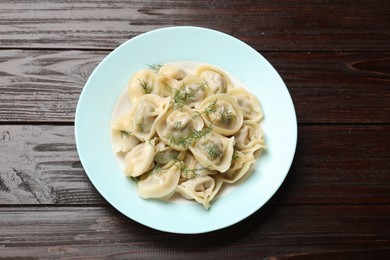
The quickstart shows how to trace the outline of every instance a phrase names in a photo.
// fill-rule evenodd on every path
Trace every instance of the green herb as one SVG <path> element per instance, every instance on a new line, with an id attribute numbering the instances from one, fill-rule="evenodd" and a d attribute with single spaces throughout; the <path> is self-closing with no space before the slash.
<path id="1" fill-rule="evenodd" d="M 170 143 L 179 146 L 181 146 L 186 149 L 194 142 L 199 140 L 203 137 L 205 136 L 212 131 L 212 126 L 208 126 L 200 130 L 193 130 L 189 136 L 187 137 L 181 137 L 183 136 L 175 137 L 174 135 L 170 134 L 166 137 L 169 139 Z"/>
<path id="2" fill-rule="evenodd" d="M 237 150 L 234 149 L 232 157 L 232 162 L 238 159 L 239 159 L 240 155 L 239 155 Z"/>
<path id="3" fill-rule="evenodd" d="M 127 138 L 131 136 L 132 132 L 133 131 L 126 131 L 120 130 L 121 135 L 122 139 L 123 137 L 127 137 Z"/>
<path id="4" fill-rule="evenodd" d="M 208 82 L 206 80 L 202 81 L 204 82 L 198 83 L 197 82 L 198 90 L 201 89 L 202 89 L 204 92 L 205 88 L 209 88 Z"/>
<path id="5" fill-rule="evenodd" d="M 143 89 L 145 94 L 150 94 L 152 90 L 152 88 L 148 86 L 148 84 L 143 80 L 138 79 L 138 83 L 141 88 Z"/>
<path id="6" fill-rule="evenodd" d="M 220 157 L 222 153 L 222 152 L 218 146 L 217 144 L 213 144 L 211 145 L 206 148 L 209 156 L 210 156 L 211 160 L 212 159 L 220 158 Z"/>
<path id="7" fill-rule="evenodd" d="M 178 161 L 178 164 L 177 162 L 176 167 L 178 167 L 184 177 L 188 179 L 192 179 L 198 176 L 197 170 L 198 171 L 203 170 L 203 168 L 195 169 L 196 168 L 192 169 L 190 168 L 186 165 L 185 165 L 183 161 Z"/>
<path id="8" fill-rule="evenodd" d="M 155 161 L 160 164 L 164 164 L 164 165 L 168 163 L 173 160 L 174 161 L 178 161 L 178 158 L 180 153 L 178 151 L 174 151 L 170 153 L 168 152 L 160 152 L 155 155 L 154 160 Z"/>
<path id="9" fill-rule="evenodd" d="M 208 103 L 208 106 L 204 109 L 206 110 L 204 110 L 207 115 L 211 114 L 212 113 L 216 112 L 216 107 L 217 99 L 212 102 Z"/>
<path id="10" fill-rule="evenodd" d="M 158 73 L 161 68 L 161 67 L 164 65 L 160 64 L 156 63 L 158 64 L 151 64 L 153 65 L 147 64 L 147 65 L 149 68 L 150 69 L 154 71 L 156 73 Z"/>
<path id="11" fill-rule="evenodd" d="M 179 89 L 175 90 L 172 103 L 173 103 L 173 108 L 176 109 L 181 110 L 183 106 L 193 99 L 200 89 L 204 90 L 205 86 L 208 86 L 206 81 L 201 83 L 197 83 L 195 87 L 191 87 L 187 88 L 185 84 L 183 82 Z"/>
<path id="12" fill-rule="evenodd" d="M 136 177 L 131 176 L 130 179 L 135 182 L 138 182 L 140 180 L 140 176 Z"/>
<path id="13" fill-rule="evenodd" d="M 174 128 L 177 129 L 181 127 L 182 125 L 182 121 L 178 121 L 176 122 L 175 123 Z"/>
<path id="14" fill-rule="evenodd" d="M 137 132 L 144 133 L 145 131 L 144 130 L 144 126 L 142 122 L 140 122 L 136 124 L 136 128 Z"/>
<path id="15" fill-rule="evenodd" d="M 208 106 L 202 111 L 195 111 L 195 115 L 191 118 L 195 119 L 199 117 L 204 113 L 206 113 L 208 115 L 212 113 L 216 112 L 216 107 L 217 99 L 213 101 L 208 103 Z"/>
<path id="16" fill-rule="evenodd" d="M 226 125 L 227 125 L 234 116 L 230 110 L 226 108 L 223 108 L 223 110 L 218 111 L 218 114 L 221 119 L 222 123 Z"/>

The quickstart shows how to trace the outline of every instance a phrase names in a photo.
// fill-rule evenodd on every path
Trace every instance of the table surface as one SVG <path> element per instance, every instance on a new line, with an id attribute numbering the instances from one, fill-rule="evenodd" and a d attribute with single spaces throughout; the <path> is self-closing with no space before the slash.
<path id="1" fill-rule="evenodd" d="M 385 0 L 295 1 L 291 0 L 271 1 L 184 0 L 180 1 L 86 1 L 45 1 L 3 0 L 0 5 L 0 197 L 0 257 L 71 257 L 84 259 L 97 257 L 181 259 L 205 258 L 248 259 L 366 259 L 390 256 L 390 2 Z M 251 45 L 274 66 L 286 83 L 295 105 L 298 121 L 298 143 L 294 162 L 283 185 L 267 204 L 242 222 L 218 231 L 195 235 L 179 235 L 156 231 L 130 220 L 107 203 L 95 189 L 84 172 L 77 153 L 74 136 L 74 118 L 77 101 L 87 79 L 99 62 L 111 51 L 125 41 L 146 31 L 174 25 L 191 25 L 212 28 L 229 34 Z"/>

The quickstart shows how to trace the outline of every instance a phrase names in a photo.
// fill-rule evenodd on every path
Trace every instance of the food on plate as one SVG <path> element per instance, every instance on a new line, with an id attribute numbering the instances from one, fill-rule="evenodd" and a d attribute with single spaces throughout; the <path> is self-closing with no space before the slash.
<path id="1" fill-rule="evenodd" d="M 263 133 L 260 124 L 263 114 L 259 100 L 245 88 L 236 86 L 229 75 L 217 67 L 207 64 L 197 67 L 194 71 L 168 64 L 164 65 L 157 64 L 137 72 L 131 77 L 127 88 L 131 109 L 115 121 L 111 128 L 114 152 L 124 160 L 124 173 L 137 183 L 138 195 L 142 198 L 167 200 L 176 194 L 186 199 L 197 201 L 207 210 L 223 186 L 234 184 L 250 174 L 257 157 L 264 147 Z"/>

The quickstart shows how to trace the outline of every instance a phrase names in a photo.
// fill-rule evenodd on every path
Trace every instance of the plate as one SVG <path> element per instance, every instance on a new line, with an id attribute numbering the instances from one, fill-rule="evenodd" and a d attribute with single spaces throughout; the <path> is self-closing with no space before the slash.
<path id="1" fill-rule="evenodd" d="M 289 170 L 295 153 L 297 138 L 297 122 L 293 102 L 283 81 L 272 65 L 255 50 L 238 39 L 218 31 L 204 28 L 183 26 L 158 29 L 137 36 L 125 42 L 108 55 L 95 69 L 84 86 L 76 109 L 75 132 L 77 148 L 81 162 L 89 178 L 98 191 L 112 206 L 131 219 L 151 228 L 167 232 L 190 234 L 209 232 L 230 226 L 248 217 L 264 205 L 280 187 Z M 198 203 L 173 203 L 156 200 L 145 200 L 138 197 L 134 183 L 123 174 L 112 150 L 110 132 L 112 112 L 131 75 L 150 64 L 162 64 L 175 61 L 191 61 L 208 63 L 221 68 L 237 78 L 254 94 L 260 99 L 264 113 L 264 118 L 261 124 L 263 129 L 266 148 L 256 165 L 254 172 L 243 182 L 228 193 L 224 193 L 213 201 L 210 209 L 206 210 Z"/>

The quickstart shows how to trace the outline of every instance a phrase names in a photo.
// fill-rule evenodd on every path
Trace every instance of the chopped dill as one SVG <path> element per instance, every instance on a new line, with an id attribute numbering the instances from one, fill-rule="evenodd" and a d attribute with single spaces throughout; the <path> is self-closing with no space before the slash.
<path id="1" fill-rule="evenodd" d="M 176 122 L 175 123 L 174 128 L 177 129 L 181 127 L 182 125 L 182 121 L 178 121 Z"/>
<path id="2" fill-rule="evenodd" d="M 143 80 L 138 79 L 138 83 L 140 87 L 144 90 L 144 94 L 150 94 L 152 90 L 152 88 L 148 86 L 148 84 Z"/>
<path id="3" fill-rule="evenodd" d="M 205 136 L 212 131 L 212 126 L 208 126 L 200 130 L 193 130 L 191 134 L 187 137 L 183 137 L 181 136 L 177 137 L 171 134 L 168 134 L 167 137 L 169 139 L 170 143 L 179 146 L 181 146 L 186 149 L 194 142 L 199 140 L 203 137 Z"/>
<path id="4" fill-rule="evenodd" d="M 202 81 L 204 82 L 198 83 L 197 82 L 198 90 L 201 89 L 202 89 L 204 92 L 205 88 L 209 88 L 208 82 L 206 80 Z"/>
<path id="5" fill-rule="evenodd" d="M 138 182 L 140 180 L 140 176 L 136 177 L 131 176 L 130 179 L 135 182 Z"/>
<path id="6" fill-rule="evenodd" d="M 206 113 L 208 115 L 212 113 L 216 112 L 216 105 L 217 99 L 213 101 L 208 103 L 208 106 L 202 111 L 195 111 L 195 115 L 191 118 L 195 119 L 199 117 L 204 113 Z"/>
<path id="7" fill-rule="evenodd" d="M 178 164 L 176 164 L 176 168 L 177 166 L 182 174 L 182 176 L 188 179 L 192 179 L 198 176 L 198 175 L 197 171 L 202 170 L 202 168 L 198 169 L 192 169 L 185 165 L 183 161 L 178 161 Z"/>
<path id="8" fill-rule="evenodd" d="M 222 151 L 220 149 L 217 144 L 213 144 L 211 145 L 206 148 L 209 156 L 210 156 L 211 159 L 221 158 L 219 157 L 222 155 Z"/>
<path id="9" fill-rule="evenodd" d="M 234 149 L 232 157 L 232 162 L 238 159 L 239 159 L 240 155 L 239 155 L 237 150 Z"/>
<path id="10" fill-rule="evenodd" d="M 204 110 L 207 115 L 212 113 L 216 112 L 216 107 L 217 99 L 215 100 L 211 102 L 209 102 L 208 106 L 204 109 L 206 110 Z"/>
<path id="11" fill-rule="evenodd" d="M 132 134 L 132 131 L 128 131 L 120 130 L 120 133 L 122 138 L 125 137 L 127 138 L 131 136 L 130 135 Z"/>
<path id="12" fill-rule="evenodd" d="M 145 133 L 144 128 L 144 126 L 142 122 L 140 122 L 136 124 L 136 128 L 137 132 L 144 133 Z"/>
<path id="13" fill-rule="evenodd" d="M 156 163 L 151 173 L 152 174 L 158 174 L 162 172 L 163 171 L 165 171 L 161 166 L 159 163 Z"/>
<path id="14" fill-rule="evenodd" d="M 186 86 L 183 82 L 179 89 L 176 89 L 174 92 L 173 99 L 172 104 L 173 102 L 173 108 L 179 110 L 190 101 L 194 99 L 195 95 L 200 91 L 198 90 L 204 90 L 205 87 L 208 87 L 206 80 L 205 82 L 198 83 L 197 82 L 196 87 L 190 87 L 186 88 Z"/>
<path id="15" fill-rule="evenodd" d="M 173 151 L 172 153 L 168 153 L 160 152 L 155 155 L 154 159 L 157 163 L 165 165 L 166 164 L 173 160 L 174 161 L 178 161 L 178 158 L 180 153 L 177 151 Z"/>
<path id="16" fill-rule="evenodd" d="M 223 108 L 223 110 L 218 111 L 218 114 L 221 119 L 222 123 L 226 125 L 227 125 L 234 116 L 231 111 L 227 108 Z"/>
<path id="17" fill-rule="evenodd" d="M 156 73 L 158 73 L 160 69 L 163 65 L 161 64 L 155 63 L 157 64 L 147 64 L 148 67 Z"/>

